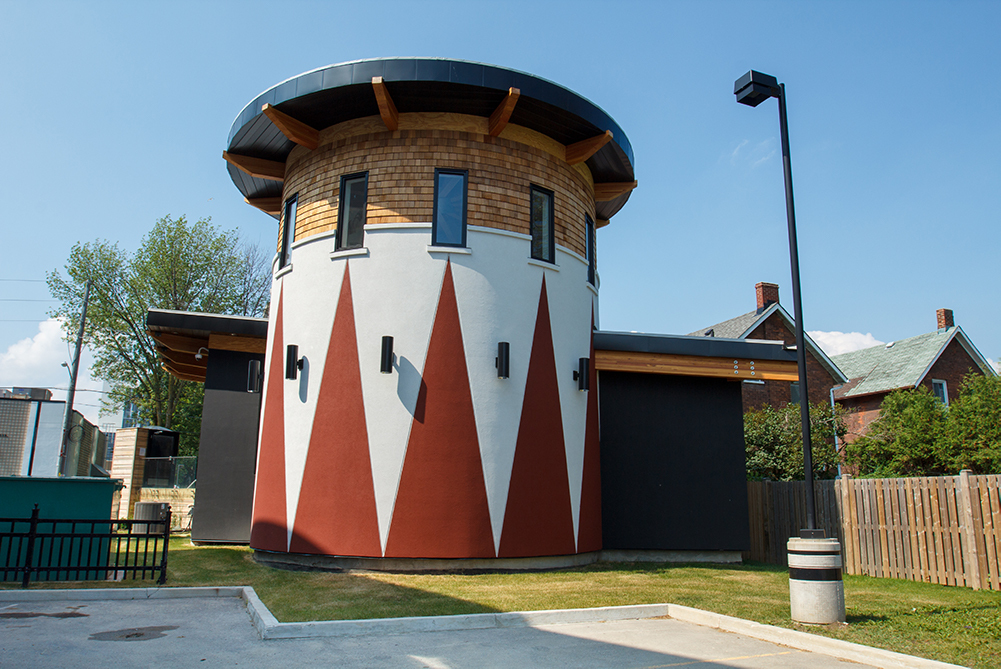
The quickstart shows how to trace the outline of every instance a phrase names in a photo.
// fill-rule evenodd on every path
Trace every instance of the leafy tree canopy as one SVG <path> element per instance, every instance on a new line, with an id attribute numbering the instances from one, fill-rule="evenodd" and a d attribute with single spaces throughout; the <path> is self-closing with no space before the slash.
<path id="1" fill-rule="evenodd" d="M 748 480 L 768 480 L 781 481 L 804 480 L 801 413 L 799 404 L 789 404 L 779 410 L 769 406 L 744 414 L 744 432 L 747 476 Z M 846 431 L 843 419 L 844 409 L 839 406 L 832 408 L 828 403 L 810 404 L 810 435 L 815 479 L 834 478 L 837 473 L 838 456 L 835 444 L 835 434 L 840 439 Z"/>
<path id="2" fill-rule="evenodd" d="M 236 231 L 219 231 L 207 218 L 190 223 L 182 216 L 176 219 L 167 216 L 158 220 L 133 254 L 106 240 L 74 244 L 64 272 L 55 271 L 46 275 L 50 292 L 60 303 L 48 315 L 61 319 L 68 341 L 77 333 L 86 283 L 92 281 L 84 341 L 96 354 L 92 375 L 109 383 L 111 394 L 103 400 L 106 407 L 122 406 L 127 401 L 135 402 L 145 423 L 171 428 L 184 427 L 182 450 L 196 450 L 200 420 L 202 390 L 199 385 L 175 379 L 161 367 L 153 340 L 146 334 L 145 319 L 148 308 L 255 316 L 267 315 L 270 289 L 269 259 L 256 247 L 240 241 Z"/>

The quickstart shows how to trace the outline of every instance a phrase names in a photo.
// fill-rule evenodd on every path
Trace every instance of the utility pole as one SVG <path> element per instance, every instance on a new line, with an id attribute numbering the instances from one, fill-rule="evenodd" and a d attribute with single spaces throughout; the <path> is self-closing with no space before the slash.
<path id="1" fill-rule="evenodd" d="M 62 438 L 62 446 L 60 451 L 57 476 L 65 476 L 63 470 L 65 466 L 67 451 L 69 444 L 73 407 L 80 359 L 83 341 L 89 297 L 92 281 L 88 280 L 86 285 L 74 357 L 70 374 L 70 385 L 68 393 Z"/>

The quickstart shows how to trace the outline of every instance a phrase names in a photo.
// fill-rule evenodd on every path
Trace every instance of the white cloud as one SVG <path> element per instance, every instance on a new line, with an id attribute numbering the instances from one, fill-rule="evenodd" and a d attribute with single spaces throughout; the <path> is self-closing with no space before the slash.
<path id="1" fill-rule="evenodd" d="M 870 333 L 851 332 L 847 333 L 836 331 L 825 332 L 821 331 L 809 331 L 809 335 L 828 356 L 836 355 L 862 349 L 885 344 L 885 342 L 878 340 Z"/>
<path id="2" fill-rule="evenodd" d="M 31 387 L 48 388 L 53 391 L 53 399 L 65 401 L 69 382 L 69 373 L 60 363 L 71 363 L 72 353 L 63 339 L 60 322 L 56 319 L 51 318 L 39 323 L 38 333 L 32 337 L 23 339 L 13 344 L 4 352 L 0 352 L 0 387 Z M 88 391 L 101 389 L 101 383 L 90 376 L 90 368 L 93 362 L 93 354 L 85 347 L 81 356 L 74 407 L 95 425 L 99 425 L 98 418 L 101 393 Z"/>
<path id="3" fill-rule="evenodd" d="M 730 161 L 731 165 L 736 165 L 741 150 L 750 142 L 746 139 L 744 139 L 736 146 L 732 152 L 730 157 Z"/>
<path id="4" fill-rule="evenodd" d="M 987 359 L 989 363 L 995 370 L 998 374 L 1001 374 L 1001 362 L 996 362 L 989 358 Z"/>

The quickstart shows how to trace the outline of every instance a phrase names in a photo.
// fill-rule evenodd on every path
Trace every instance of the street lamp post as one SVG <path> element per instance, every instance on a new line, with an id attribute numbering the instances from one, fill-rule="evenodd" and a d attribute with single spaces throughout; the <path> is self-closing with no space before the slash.
<path id="1" fill-rule="evenodd" d="M 787 546 L 790 577 L 791 618 L 800 622 L 822 624 L 845 621 L 845 611 L 840 544 L 836 539 L 826 539 L 824 530 L 817 528 L 815 508 L 805 341 L 800 284 L 799 265 L 787 120 L 785 88 L 775 77 L 752 70 L 735 81 L 734 90 L 737 102 L 753 107 L 774 96 L 778 101 L 793 295 L 804 465 L 807 528 L 800 528 L 799 537 L 789 539 Z"/>
<path id="2" fill-rule="evenodd" d="M 734 92 L 739 103 L 754 107 L 771 97 L 778 98 L 781 142 L 787 215 L 791 270 L 800 399 L 805 482 L 806 486 L 806 517 L 807 527 L 801 530 L 801 538 L 824 538 L 824 531 L 817 528 L 814 499 L 812 455 L 806 363 L 806 355 L 801 296 L 798 251 L 786 109 L 785 86 L 778 83 L 775 77 L 751 70 L 735 82 Z"/>

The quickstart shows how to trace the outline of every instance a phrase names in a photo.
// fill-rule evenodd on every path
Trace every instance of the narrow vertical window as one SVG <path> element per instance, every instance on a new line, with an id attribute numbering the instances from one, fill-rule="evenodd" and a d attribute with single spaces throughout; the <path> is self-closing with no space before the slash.
<path id="1" fill-rule="evenodd" d="M 336 250 L 359 248 L 363 247 L 367 204 L 367 173 L 348 175 L 341 178 L 338 224 L 335 245 Z"/>
<path id="2" fill-rule="evenodd" d="M 799 404 L 801 400 L 800 387 L 799 382 L 792 382 L 790 385 L 790 404 Z"/>
<path id="3" fill-rule="evenodd" d="M 467 171 L 458 170 L 435 169 L 435 186 L 432 239 L 432 245 L 455 246 L 464 247 L 466 243 L 466 211 Z"/>
<path id="4" fill-rule="evenodd" d="M 281 242 L 279 262 L 279 269 L 288 265 L 291 261 L 291 246 L 294 240 L 297 202 L 297 195 L 294 195 L 286 201 L 283 210 L 283 219 L 281 231 Z"/>
<path id="5" fill-rule="evenodd" d="M 533 185 L 531 189 L 531 258 L 551 262 L 555 262 L 554 224 L 553 204 L 554 196 L 553 192 Z"/>
<path id="6" fill-rule="evenodd" d="M 947 386 L 946 381 L 942 380 L 934 379 L 932 381 L 932 387 L 933 393 L 945 406 L 949 406 Z"/>
<path id="7" fill-rule="evenodd" d="M 585 215 L 586 239 L 586 249 L 588 268 L 587 282 L 595 286 L 596 261 L 595 254 L 596 247 L 595 232 L 595 225 L 593 220 L 589 215 Z"/>

